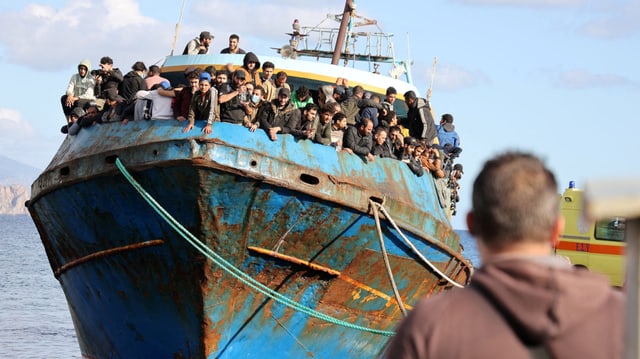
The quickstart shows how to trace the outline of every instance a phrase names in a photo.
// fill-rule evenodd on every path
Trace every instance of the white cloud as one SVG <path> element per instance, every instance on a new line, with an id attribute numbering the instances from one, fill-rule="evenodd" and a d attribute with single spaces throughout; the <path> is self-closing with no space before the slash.
<path id="1" fill-rule="evenodd" d="M 627 1 L 624 6 L 616 6 L 611 3 L 607 3 L 599 8 L 597 14 L 594 19 L 587 21 L 581 26 L 579 31 L 587 36 L 606 39 L 621 38 L 636 34 L 640 31 L 640 24 L 637 20 L 640 16 L 640 0 Z"/>
<path id="2" fill-rule="evenodd" d="M 0 108 L 0 153 L 7 157 L 26 164 L 39 168 L 44 168 L 57 149 L 64 136 L 60 132 L 45 134 L 31 126 L 30 122 L 25 119 L 20 112 L 14 109 L 6 108 Z"/>
<path id="3" fill-rule="evenodd" d="M 16 136 L 16 132 L 22 134 L 29 136 L 33 135 L 33 129 L 31 125 L 24 120 L 20 112 L 16 110 L 7 108 L 0 108 L 0 139 L 4 140 L 5 139 L 13 141 L 17 140 Z"/>
<path id="4" fill-rule="evenodd" d="M 93 58 L 98 59 L 102 56 L 108 55 L 116 59 L 120 57 L 128 57 L 131 52 L 139 53 L 142 44 L 146 53 L 156 53 L 160 56 L 165 53 L 170 43 L 168 36 L 165 42 L 161 41 L 169 30 L 159 26 L 157 21 L 141 14 L 137 2 L 133 0 L 105 0 L 101 2 L 89 2 L 81 0 L 71 0 L 59 8 L 40 4 L 31 4 L 18 11 L 0 13 L 0 22 L 4 28 L 12 31 L 0 31 L 0 43 L 5 48 L 4 59 L 11 63 L 20 64 L 41 71 L 51 71 L 65 68 L 83 58 Z M 131 64 L 139 59 L 127 59 Z M 107 48 L 110 53 L 103 53 Z"/>
<path id="5" fill-rule="evenodd" d="M 451 0 L 454 2 L 471 5 L 502 5 L 524 7 L 543 7 L 547 8 L 562 7 L 573 7 L 585 4 L 588 0 Z"/>
<path id="6" fill-rule="evenodd" d="M 608 87 L 638 87 L 638 84 L 624 77 L 613 74 L 596 74 L 582 69 L 560 72 L 554 81 L 557 86 L 570 89 L 582 89 Z"/>

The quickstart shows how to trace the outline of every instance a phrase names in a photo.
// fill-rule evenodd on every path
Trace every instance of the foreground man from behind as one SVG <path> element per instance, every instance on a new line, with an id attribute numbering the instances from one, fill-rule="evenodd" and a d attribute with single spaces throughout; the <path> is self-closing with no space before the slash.
<path id="1" fill-rule="evenodd" d="M 508 153 L 488 161 L 475 181 L 473 188 L 473 208 L 467 216 L 468 231 L 476 237 L 483 264 L 473 275 L 470 286 L 464 289 L 454 289 L 444 294 L 421 300 L 399 327 L 396 335 L 386 349 L 385 358 L 619 358 L 623 355 L 624 306 L 622 293 L 610 287 L 607 278 L 585 270 L 575 269 L 562 258 L 552 255 L 552 246 L 558 239 L 565 223 L 559 212 L 559 199 L 555 177 L 539 159 L 527 154 Z"/>

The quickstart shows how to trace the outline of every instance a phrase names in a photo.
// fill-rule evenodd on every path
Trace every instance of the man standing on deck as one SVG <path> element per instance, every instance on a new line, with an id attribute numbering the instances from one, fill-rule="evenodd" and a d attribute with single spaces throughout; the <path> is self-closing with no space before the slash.
<path id="1" fill-rule="evenodd" d="M 487 162 L 473 184 L 472 209 L 467 216 L 468 231 L 476 237 L 483 265 L 474 273 L 470 286 L 464 289 L 453 289 L 443 294 L 421 300 L 399 327 L 384 353 L 385 358 L 619 358 L 623 355 L 624 329 L 624 302 L 622 292 L 611 288 L 606 278 L 592 272 L 574 268 L 562 258 L 552 255 L 552 247 L 563 230 L 564 219 L 560 216 L 556 181 L 553 174 L 534 156 L 521 153 L 506 153 Z"/>
<path id="2" fill-rule="evenodd" d="M 432 145 L 437 137 L 436 125 L 432 115 L 429 103 L 426 99 L 418 98 L 414 91 L 407 91 L 404 95 L 406 104 L 408 107 L 407 117 L 405 125 L 409 130 L 409 135 L 417 139 L 422 139 L 426 140 L 427 144 Z"/>

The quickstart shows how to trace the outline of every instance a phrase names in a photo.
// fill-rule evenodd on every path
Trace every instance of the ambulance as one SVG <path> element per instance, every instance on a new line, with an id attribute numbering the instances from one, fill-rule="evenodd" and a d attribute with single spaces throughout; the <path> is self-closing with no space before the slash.
<path id="1" fill-rule="evenodd" d="M 603 274 L 609 278 L 612 286 L 622 287 L 624 282 L 624 258 L 625 246 L 624 235 L 626 222 L 624 217 L 615 217 L 597 221 L 587 221 L 583 214 L 583 190 L 575 188 L 575 184 L 572 180 L 567 188 L 561 196 L 561 212 L 566 221 L 565 228 L 555 249 L 556 254 L 568 257 L 573 265 L 586 268 L 589 270 Z"/>

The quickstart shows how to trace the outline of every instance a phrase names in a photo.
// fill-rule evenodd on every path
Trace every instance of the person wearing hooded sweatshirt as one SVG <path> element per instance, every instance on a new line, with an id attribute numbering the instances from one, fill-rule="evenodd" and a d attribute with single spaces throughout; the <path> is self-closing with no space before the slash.
<path id="1" fill-rule="evenodd" d="M 259 75 L 258 71 L 260 68 L 260 62 L 257 56 L 253 52 L 249 52 L 245 54 L 243 61 L 243 66 L 239 69 L 245 72 L 246 83 L 252 83 L 256 86 L 262 86 L 262 81 Z"/>
<path id="2" fill-rule="evenodd" d="M 88 59 L 84 59 L 77 65 L 77 73 L 71 76 L 66 92 L 61 98 L 61 102 L 67 123 L 71 123 L 71 116 L 74 108 L 83 108 L 85 104 L 95 100 L 95 89 L 96 83 L 94 77 L 90 74 L 91 68 L 90 62 Z"/>
<path id="3" fill-rule="evenodd" d="M 483 266 L 475 271 L 467 288 L 455 288 L 444 293 L 419 301 L 400 325 L 383 354 L 383 358 L 508 358 L 512 359 L 537 358 L 622 358 L 624 349 L 624 292 L 610 287 L 608 279 L 602 275 L 572 266 L 566 259 L 554 255 L 552 249 L 563 230 L 564 220 L 559 211 L 560 207 L 556 181 L 553 174 L 540 160 L 531 154 L 510 152 L 487 161 L 473 184 L 472 209 L 466 217 L 469 231 L 477 240 Z"/>
<path id="4" fill-rule="evenodd" d="M 460 146 L 460 140 L 458 135 L 453 124 L 453 116 L 450 114 L 443 114 L 441 118 L 440 125 L 436 126 L 437 130 L 437 134 L 440 146 L 443 147 L 449 144 L 453 148 Z"/>
<path id="5" fill-rule="evenodd" d="M 417 97 L 416 93 L 411 90 L 404 93 L 405 102 L 408 108 L 407 117 L 404 124 L 409 130 L 409 135 L 417 139 L 424 139 L 429 145 L 434 144 L 434 139 L 437 139 L 437 133 L 429 102 L 425 99 Z"/>

